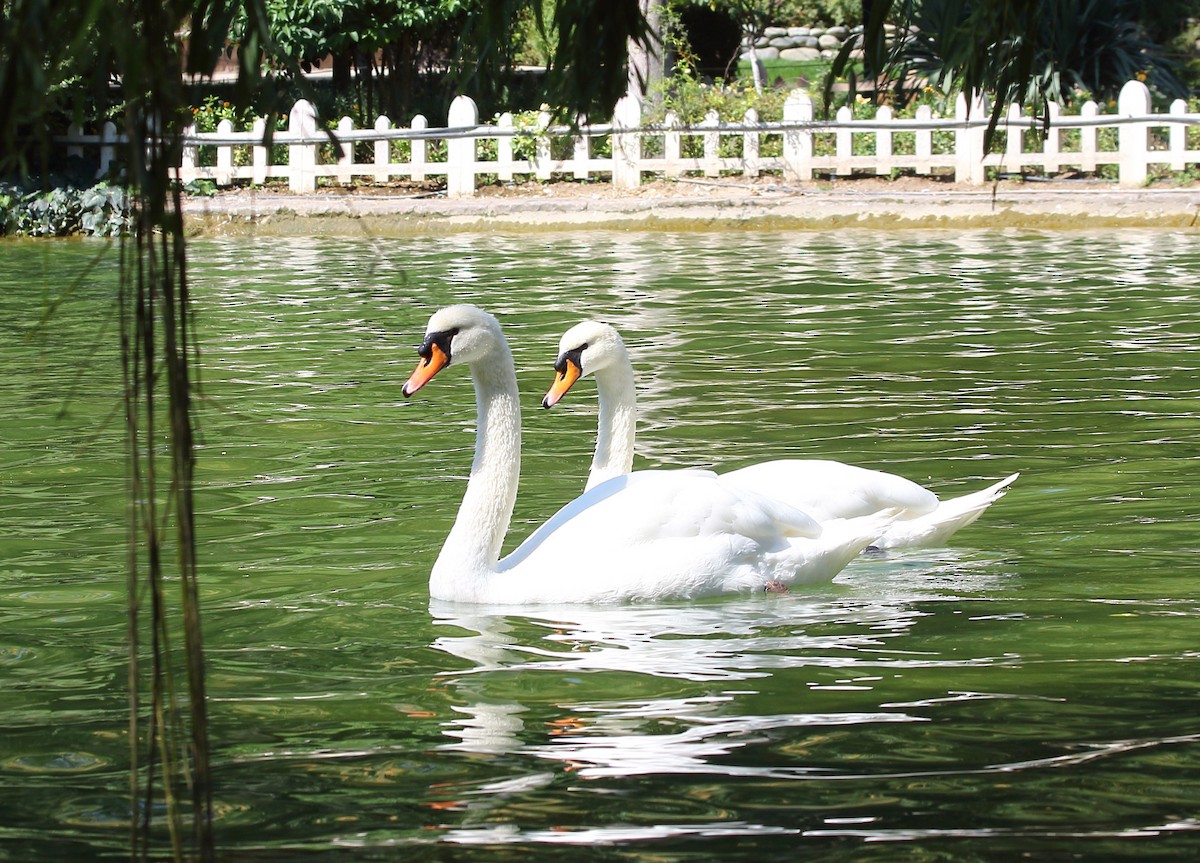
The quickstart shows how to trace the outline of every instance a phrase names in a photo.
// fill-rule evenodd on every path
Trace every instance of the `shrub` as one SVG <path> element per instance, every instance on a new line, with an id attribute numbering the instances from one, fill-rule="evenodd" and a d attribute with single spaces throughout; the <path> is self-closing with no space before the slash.
<path id="1" fill-rule="evenodd" d="M 654 107 L 643 117 L 644 123 L 655 124 L 663 122 L 668 112 L 675 114 L 684 125 L 694 125 L 702 122 L 709 110 L 715 110 L 721 119 L 732 122 L 741 122 L 749 108 L 755 108 L 761 120 L 781 120 L 784 102 L 790 90 L 769 88 L 760 93 L 756 92 L 750 82 L 740 79 L 727 83 L 710 84 L 695 78 L 687 69 L 677 72 L 652 94 L 650 104 Z"/>
<path id="2" fill-rule="evenodd" d="M 27 191 L 9 184 L 0 184 L 0 235 L 37 236 L 66 236 L 78 233 L 105 237 L 122 235 L 130 226 L 128 195 L 122 187 L 103 183 L 83 190 L 68 186 L 45 191 Z"/>
<path id="3" fill-rule="evenodd" d="M 197 132 L 215 132 L 219 123 L 227 119 L 231 121 L 235 130 L 249 129 L 254 119 L 253 111 L 247 110 L 240 111 L 232 106 L 229 101 L 221 101 L 214 94 L 205 98 L 200 106 L 192 109 L 192 122 Z"/>

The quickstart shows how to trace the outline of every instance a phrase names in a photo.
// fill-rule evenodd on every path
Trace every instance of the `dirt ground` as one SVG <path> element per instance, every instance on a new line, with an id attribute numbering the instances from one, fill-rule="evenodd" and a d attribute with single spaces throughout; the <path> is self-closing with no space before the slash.
<path id="1" fill-rule="evenodd" d="M 649 197 L 706 198 L 722 195 L 798 194 L 807 191 L 828 191 L 838 188 L 849 191 L 895 194 L 907 192 L 941 190 L 955 187 L 953 181 L 947 178 L 904 176 L 893 179 L 861 176 L 822 180 L 801 184 L 789 184 L 774 175 L 756 178 L 717 179 L 697 178 L 660 179 L 645 182 L 635 190 L 622 192 L 613 188 L 611 183 L 565 181 L 549 183 L 525 182 L 482 187 L 478 196 L 503 198 L 533 196 L 564 198 L 598 197 L 611 199 Z"/>
<path id="2" fill-rule="evenodd" d="M 1046 180 L 1010 178 L 975 186 L 929 177 L 823 179 L 802 183 L 786 183 L 778 177 L 657 179 L 624 192 L 603 181 L 523 182 L 482 186 L 472 198 L 448 199 L 435 183 L 337 186 L 324 186 L 311 194 L 297 195 L 280 188 L 228 190 L 209 198 L 188 198 L 184 209 L 194 234 L 256 233 L 330 235 L 361 233 L 365 227 L 378 234 L 408 234 L 444 231 L 551 230 L 598 228 L 671 230 L 738 226 L 783 229 L 966 227 L 1018 227 L 1056 229 L 1135 227 L 1195 229 L 1200 225 L 1200 186 L 1158 184 L 1123 190 L 1113 182 L 1069 175 Z"/>

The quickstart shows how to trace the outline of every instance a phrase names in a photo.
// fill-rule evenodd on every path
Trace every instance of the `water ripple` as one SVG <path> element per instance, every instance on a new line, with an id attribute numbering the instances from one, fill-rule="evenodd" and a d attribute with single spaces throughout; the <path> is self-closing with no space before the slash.
<path id="1" fill-rule="evenodd" d="M 1200 420 L 1200 237 L 1191 232 L 859 231 L 824 232 L 479 234 L 406 239 L 243 239 L 196 242 L 191 259 L 202 382 L 197 505 L 222 846 L 236 856 L 310 857 L 337 848 L 568 844 L 589 860 L 617 853 L 730 860 L 854 857 L 876 843 L 908 843 L 912 858 L 1094 855 L 1095 859 L 1164 859 L 1194 839 L 1200 728 L 1195 717 L 1197 578 L 1195 427 Z M 1014 490 L 948 548 L 855 562 L 834 583 L 782 597 L 610 609 L 445 607 L 428 603 L 427 578 L 469 472 L 476 409 L 467 376 L 450 370 L 417 402 L 399 395 L 430 311 L 463 300 L 497 311 L 511 340 L 526 408 L 523 483 L 507 548 L 582 489 L 595 431 L 594 389 L 585 380 L 555 412 L 538 410 L 562 330 L 584 316 L 618 325 L 632 350 L 642 408 L 636 466 L 741 465 L 781 456 L 835 458 L 902 473 L 951 496 L 1020 469 Z M 2 248 L 0 452 L 0 660 L 7 702 L 0 734 L 0 837 L 23 859 L 58 859 L 64 847 L 118 847 L 125 839 L 125 485 L 117 354 L 111 348 L 113 269 L 102 267 L 59 308 L 52 337 L 28 327 L 92 254 L 85 246 Z"/>

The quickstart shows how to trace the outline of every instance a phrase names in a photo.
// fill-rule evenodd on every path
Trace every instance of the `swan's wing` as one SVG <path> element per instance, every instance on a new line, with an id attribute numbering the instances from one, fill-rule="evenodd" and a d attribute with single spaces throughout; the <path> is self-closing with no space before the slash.
<path id="1" fill-rule="evenodd" d="M 911 518 L 932 512 L 939 504 L 937 496 L 917 483 L 896 475 L 829 460 L 795 459 L 764 462 L 724 474 L 722 478 L 736 483 L 767 497 L 783 501 L 804 511 L 823 521 L 834 518 L 852 518 L 893 509 L 903 518 Z"/>
<path id="2" fill-rule="evenodd" d="M 1020 476 L 1015 473 L 982 490 L 942 501 L 935 511 L 918 517 L 893 523 L 883 535 L 877 545 L 882 548 L 932 546 L 944 544 L 952 534 L 976 521 L 988 507 L 1006 493 L 1008 487 Z"/>
<path id="3" fill-rule="evenodd" d="M 662 471 L 641 471 L 608 480 L 567 504 L 498 565 L 502 572 L 513 568 L 536 556 L 582 559 L 589 554 L 608 555 L 613 548 L 642 546 L 666 540 L 723 537 L 737 537 L 768 545 L 781 545 L 789 538 L 821 536 L 822 526 L 807 514 L 783 502 L 772 500 L 723 480 L 712 472 L 697 470 L 666 470 Z"/>
<path id="4" fill-rule="evenodd" d="M 581 495 L 562 507 L 507 556 L 499 562 L 499 569 L 503 571 L 518 565 L 543 544 L 545 540 L 578 516 L 598 506 L 607 511 L 603 506 L 603 502 L 629 488 L 644 482 L 655 482 L 656 474 L 673 473 L 686 473 L 682 471 L 640 471 L 614 477 L 588 489 Z M 685 472 L 708 477 L 715 477 L 715 472 L 700 470 L 694 470 Z"/>
<path id="5" fill-rule="evenodd" d="M 791 538 L 819 538 L 824 532 L 824 526 L 805 510 L 798 508 L 786 500 L 774 498 L 745 487 L 722 476 L 717 476 L 717 480 L 723 488 L 734 516 L 727 527 L 734 533 L 769 543 L 780 536 Z"/>
<path id="6" fill-rule="evenodd" d="M 500 562 L 490 601 L 517 602 L 598 602 L 684 598 L 763 590 L 769 583 L 828 580 L 869 542 L 876 533 L 827 539 L 825 528 L 806 514 L 782 502 L 770 500 L 705 471 L 655 471 L 610 480 L 570 504 L 511 555 Z"/>

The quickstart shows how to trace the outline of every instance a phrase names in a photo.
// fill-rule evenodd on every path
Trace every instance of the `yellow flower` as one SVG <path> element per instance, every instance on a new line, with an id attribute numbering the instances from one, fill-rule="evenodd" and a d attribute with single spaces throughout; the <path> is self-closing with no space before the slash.
<path id="1" fill-rule="evenodd" d="M 1144 82 L 1148 77 L 1148 71 L 1142 70 L 1137 73 L 1136 76 L 1137 80 Z"/>

